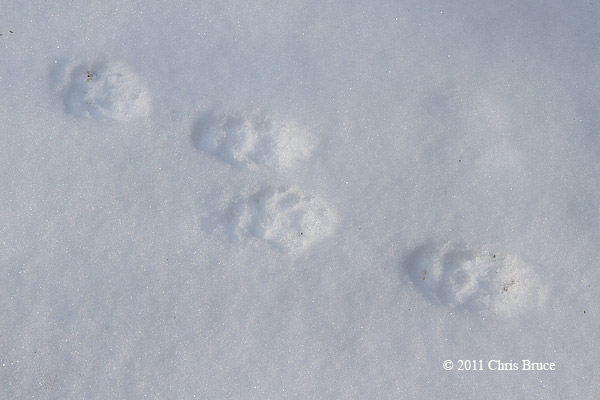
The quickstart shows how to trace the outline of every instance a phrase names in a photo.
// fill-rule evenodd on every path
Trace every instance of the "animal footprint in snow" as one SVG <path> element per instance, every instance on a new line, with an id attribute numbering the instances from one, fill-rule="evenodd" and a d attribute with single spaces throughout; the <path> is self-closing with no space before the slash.
<path id="1" fill-rule="evenodd" d="M 502 255 L 491 251 L 484 247 L 469 246 L 463 243 L 447 242 L 449 243 L 426 243 L 414 249 L 405 260 L 405 267 L 413 286 L 435 303 L 472 311 L 490 311 L 500 315 L 508 315 L 540 306 L 544 299 L 544 289 L 532 268 L 519 258 L 513 255 Z"/>
<path id="2" fill-rule="evenodd" d="M 291 188 L 282 188 L 266 187 L 246 200 L 238 203 L 231 207 L 227 216 L 228 232 L 236 238 L 243 238 L 250 235 L 266 241 L 280 248 L 292 251 L 305 249 L 314 243 L 332 234 L 335 223 L 335 213 L 323 200 L 316 196 Z"/>
<path id="3" fill-rule="evenodd" d="M 141 117 L 150 115 L 151 102 L 149 92 L 137 76 L 129 67 L 122 63 L 101 61 L 90 65 L 80 65 L 69 69 L 69 76 L 63 91 L 65 105 L 68 112 L 78 116 L 109 118 L 119 121 L 127 121 L 137 117 Z"/>
<path id="4" fill-rule="evenodd" d="M 312 153 L 316 145 L 316 137 L 306 129 L 291 121 L 267 117 L 226 114 L 218 116 L 212 113 L 207 113 L 198 120 L 192 132 L 192 142 L 197 149 L 211 154 L 232 165 L 251 168 L 259 166 L 280 167 L 289 167 L 298 160 L 307 159 Z"/>

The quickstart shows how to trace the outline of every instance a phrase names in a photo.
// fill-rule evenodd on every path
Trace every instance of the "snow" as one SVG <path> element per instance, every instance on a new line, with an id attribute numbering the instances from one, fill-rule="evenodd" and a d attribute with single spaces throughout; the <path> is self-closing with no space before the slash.
<path id="1" fill-rule="evenodd" d="M 0 398 L 181 398 L 242 399 L 289 398 L 501 398 L 596 399 L 600 396 L 598 295 L 600 222 L 600 118 L 600 5 L 593 2 L 337 1 L 175 2 L 110 0 L 82 2 L 5 1 L 0 4 L 0 305 Z M 523 361 L 556 364 L 555 371 L 524 371 Z M 459 371 L 463 360 L 482 360 L 482 371 Z M 515 364 L 519 370 L 498 371 L 494 366 Z M 453 370 L 444 370 L 445 360 L 453 361 Z"/>
<path id="2" fill-rule="evenodd" d="M 67 111 L 77 116 L 95 116 L 114 119 L 120 121 L 126 121 L 135 117 L 147 117 L 150 113 L 150 96 L 147 89 L 141 84 L 135 74 L 125 65 L 117 63 L 107 65 L 101 61 L 88 66 L 82 65 L 74 67 L 69 72 L 69 81 L 68 86 L 62 90 Z"/>
<path id="3" fill-rule="evenodd" d="M 464 309 L 485 315 L 489 312 L 494 315 L 508 316 L 526 310 L 530 313 L 545 303 L 545 285 L 539 282 L 535 270 L 515 256 L 497 254 L 486 247 L 472 248 L 463 243 L 426 243 L 414 250 L 405 262 L 411 281 L 422 293 L 433 301 L 450 308 Z"/>
<path id="4" fill-rule="evenodd" d="M 290 121 L 273 119 L 262 117 L 238 116 L 234 113 L 226 114 L 217 117 L 209 113 L 199 119 L 192 133 L 192 139 L 197 149 L 214 155 L 224 161 L 240 167 L 256 168 L 266 166 L 276 169 L 284 169 L 290 167 L 296 160 L 309 158 L 318 142 L 318 138 L 305 129 Z"/>

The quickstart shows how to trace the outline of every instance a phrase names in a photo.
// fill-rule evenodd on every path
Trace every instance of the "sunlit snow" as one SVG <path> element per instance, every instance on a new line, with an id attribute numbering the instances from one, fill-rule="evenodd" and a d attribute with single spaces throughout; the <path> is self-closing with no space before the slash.
<path id="1" fill-rule="evenodd" d="M 3 1 L 0 9 L 0 399 L 495 399 L 600 399 L 599 305 L 600 215 L 600 3 L 592 1 L 213 1 Z"/>

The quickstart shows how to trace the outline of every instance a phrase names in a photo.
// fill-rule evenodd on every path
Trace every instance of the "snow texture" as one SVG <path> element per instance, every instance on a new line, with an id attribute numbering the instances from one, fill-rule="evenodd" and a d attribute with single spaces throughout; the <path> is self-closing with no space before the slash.
<path id="1" fill-rule="evenodd" d="M 277 187 L 265 187 L 248 198 L 234 205 L 227 211 L 226 218 L 228 229 L 232 238 L 243 239 L 250 235 L 268 242 L 283 249 L 292 251 L 306 249 L 312 244 L 326 238 L 332 234 L 335 226 L 335 213 L 324 201 L 317 196 L 293 188 Z"/>
<path id="2" fill-rule="evenodd" d="M 410 253 L 406 261 L 406 265 L 411 281 L 418 290 L 432 301 L 444 306 L 476 312 L 486 311 L 505 316 L 525 312 L 531 312 L 543 305 L 544 291 L 534 270 L 515 255 L 496 253 L 485 246 L 477 247 L 458 242 L 439 243 L 429 242 L 419 246 Z"/>
<path id="3" fill-rule="evenodd" d="M 211 154 L 223 161 L 239 167 L 254 168 L 259 167 L 286 168 L 301 160 L 308 159 L 317 144 L 314 136 L 294 122 L 266 117 L 252 116 L 244 116 L 233 113 L 217 116 L 212 113 L 208 112 L 198 120 L 192 135 L 192 140 L 197 149 Z"/>
<path id="4" fill-rule="evenodd" d="M 215 0 L 174 2 L 154 0 L 24 1 L 3 0 L 0 11 L 0 399 L 599 399 L 600 279 L 600 4 L 594 1 L 484 1 L 446 0 L 419 1 Z M 554 371 L 497 371 L 487 368 L 490 359 L 510 365 L 526 360 L 557 365 Z M 458 371 L 459 360 L 482 360 L 482 371 Z"/>
<path id="5" fill-rule="evenodd" d="M 67 111 L 79 117 L 89 117 L 108 118 L 123 122 L 140 117 L 148 117 L 151 110 L 151 103 L 149 91 L 140 81 L 131 68 L 121 62 L 111 62 L 103 60 L 94 62 L 89 65 L 84 64 L 74 66 L 68 70 L 68 79 L 64 87 L 64 102 Z"/>

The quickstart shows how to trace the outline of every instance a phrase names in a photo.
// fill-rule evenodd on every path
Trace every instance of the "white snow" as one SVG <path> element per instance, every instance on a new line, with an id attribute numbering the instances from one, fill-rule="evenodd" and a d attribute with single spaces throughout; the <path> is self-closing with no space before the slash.
<path id="1" fill-rule="evenodd" d="M 275 120 L 263 117 L 249 117 L 237 116 L 233 112 L 230 116 L 226 114 L 219 117 L 208 114 L 199 119 L 192 133 L 192 140 L 197 148 L 212 154 L 230 164 L 242 167 L 270 167 L 276 169 L 284 169 L 289 167 L 297 161 L 309 158 L 317 144 L 317 139 L 314 135 L 298 126 L 294 122 Z"/>
<path id="2" fill-rule="evenodd" d="M 126 121 L 138 116 L 147 117 L 150 113 L 150 96 L 147 89 L 141 84 L 135 74 L 127 66 L 117 62 L 108 66 L 104 61 L 98 61 L 88 66 L 84 65 L 77 66 L 68 71 L 69 81 L 62 93 L 67 111 L 79 116 L 95 116 L 111 118 L 121 121 Z"/>
<path id="3" fill-rule="evenodd" d="M 332 234 L 335 229 L 335 212 L 324 203 L 319 197 L 297 189 L 282 187 L 265 187 L 258 192 L 228 209 L 224 219 L 229 227 L 228 230 L 233 237 L 242 239 L 249 236 L 253 236 L 264 240 L 278 247 L 290 250 L 307 248 L 313 243 L 323 240 Z"/>
<path id="4" fill-rule="evenodd" d="M 535 270 L 515 256 L 497 254 L 484 246 L 480 248 L 473 248 L 463 243 L 425 243 L 410 253 L 406 261 L 407 271 L 414 286 L 433 301 L 450 308 L 463 308 L 468 311 L 479 312 L 484 316 L 488 312 L 498 315 L 507 316 L 519 312 L 533 312 L 545 303 L 545 286 L 537 277 Z"/>
<path id="5" fill-rule="evenodd" d="M 87 1 L 7 1 L 0 6 L 0 399 L 191 399 L 328 399 L 499 398 L 596 399 L 600 397 L 599 307 L 600 255 L 600 5 L 593 1 L 284 1 Z M 556 364 L 555 371 L 523 371 L 522 360 Z M 459 371 L 463 360 L 481 361 L 482 371 Z M 520 370 L 494 371 L 488 365 L 515 365 Z"/>

